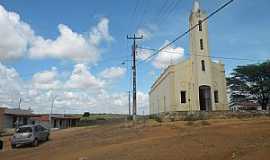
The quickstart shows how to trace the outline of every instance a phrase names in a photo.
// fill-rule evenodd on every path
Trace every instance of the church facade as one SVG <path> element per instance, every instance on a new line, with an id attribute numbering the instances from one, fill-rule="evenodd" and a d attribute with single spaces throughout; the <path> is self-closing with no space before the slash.
<path id="1" fill-rule="evenodd" d="M 213 62 L 209 54 L 208 33 L 208 26 L 207 21 L 202 21 L 207 16 L 205 12 L 200 9 L 198 1 L 195 1 L 189 20 L 189 27 L 191 28 L 196 25 L 198 25 L 189 33 L 190 47 L 190 58 L 186 60 L 182 61 L 175 65 L 171 65 L 166 69 L 164 71 L 154 83 L 151 88 L 149 95 L 150 114 L 155 114 L 164 112 L 185 111 L 216 111 L 229 110 L 226 93 L 226 86 L 224 65 L 220 62 Z"/>

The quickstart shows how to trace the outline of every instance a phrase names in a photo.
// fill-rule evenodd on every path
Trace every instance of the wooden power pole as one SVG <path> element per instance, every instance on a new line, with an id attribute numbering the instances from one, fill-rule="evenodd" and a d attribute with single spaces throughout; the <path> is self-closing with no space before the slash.
<path id="1" fill-rule="evenodd" d="M 143 39 L 143 36 L 138 37 L 137 38 L 135 34 L 132 36 L 134 37 L 130 36 L 132 37 L 127 36 L 127 39 L 131 39 L 133 40 L 132 53 L 133 60 L 132 61 L 132 74 L 133 82 L 132 80 L 133 84 L 133 121 L 136 121 L 137 104 L 136 97 L 136 48 L 137 48 L 136 44 L 136 40 L 141 39 Z"/>

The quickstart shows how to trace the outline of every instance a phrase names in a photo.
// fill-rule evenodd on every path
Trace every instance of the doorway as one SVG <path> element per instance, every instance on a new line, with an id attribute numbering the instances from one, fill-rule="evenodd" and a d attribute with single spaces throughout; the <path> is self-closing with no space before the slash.
<path id="1" fill-rule="evenodd" d="M 204 86 L 200 86 L 199 89 L 199 93 L 200 109 L 202 111 L 211 111 L 212 109 L 211 94 L 211 90 L 210 86 L 202 85 Z"/>

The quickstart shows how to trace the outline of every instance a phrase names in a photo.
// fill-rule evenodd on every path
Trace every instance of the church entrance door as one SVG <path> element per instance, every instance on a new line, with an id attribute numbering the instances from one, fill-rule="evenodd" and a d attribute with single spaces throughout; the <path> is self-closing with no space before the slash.
<path id="1" fill-rule="evenodd" d="M 204 86 L 200 86 L 199 89 L 199 93 L 200 109 L 202 111 L 210 111 L 212 110 L 211 95 L 211 90 L 210 86 L 202 85 Z"/>

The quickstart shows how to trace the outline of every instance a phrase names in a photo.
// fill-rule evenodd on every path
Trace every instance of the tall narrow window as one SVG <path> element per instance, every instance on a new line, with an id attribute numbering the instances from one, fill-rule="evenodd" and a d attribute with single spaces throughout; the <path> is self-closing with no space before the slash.
<path id="1" fill-rule="evenodd" d="M 219 103 L 218 91 L 216 89 L 214 92 L 214 97 L 215 103 Z"/>
<path id="2" fill-rule="evenodd" d="M 202 31 L 202 21 L 200 19 L 198 23 L 199 25 L 199 31 Z"/>
<path id="3" fill-rule="evenodd" d="M 202 51 L 204 47 L 203 46 L 203 39 L 200 39 L 200 48 Z"/>
<path id="4" fill-rule="evenodd" d="M 186 103 L 186 91 L 181 91 L 181 103 Z"/>
<path id="5" fill-rule="evenodd" d="M 203 60 L 201 60 L 201 65 L 202 71 L 205 71 L 205 61 Z"/>

